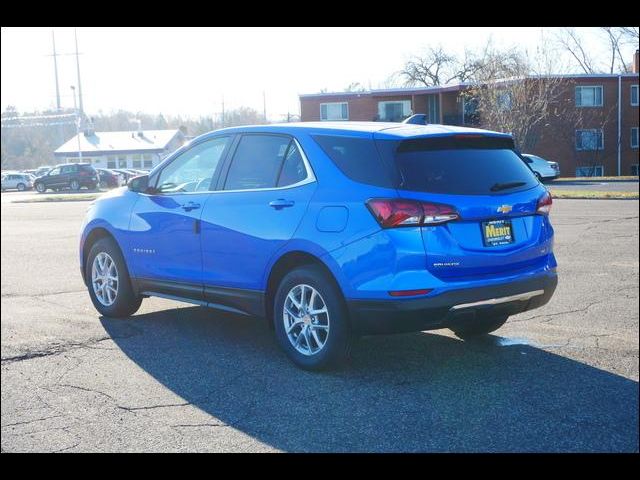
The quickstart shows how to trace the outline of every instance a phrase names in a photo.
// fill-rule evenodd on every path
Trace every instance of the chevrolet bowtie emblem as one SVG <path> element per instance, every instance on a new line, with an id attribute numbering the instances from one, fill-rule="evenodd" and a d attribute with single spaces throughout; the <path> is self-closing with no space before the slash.
<path id="1" fill-rule="evenodd" d="M 497 208 L 497 212 L 505 214 L 510 212 L 511 210 L 512 212 L 512 206 L 508 205 L 503 205 Z"/>

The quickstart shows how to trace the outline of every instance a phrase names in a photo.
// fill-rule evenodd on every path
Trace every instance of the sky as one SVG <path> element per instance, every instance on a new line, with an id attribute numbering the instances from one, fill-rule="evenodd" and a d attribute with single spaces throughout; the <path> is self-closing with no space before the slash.
<path id="1" fill-rule="evenodd" d="M 555 28 L 525 27 L 333 27 L 276 28 L 200 27 L 181 28 L 151 27 L 77 27 L 84 108 L 88 115 L 121 109 L 154 114 L 159 113 L 194 117 L 220 114 L 223 98 L 226 110 L 243 106 L 252 107 L 261 112 L 265 103 L 269 120 L 281 120 L 289 112 L 299 114 L 298 93 L 317 93 L 322 89 L 341 91 L 353 82 L 359 82 L 366 88 L 381 88 L 390 74 L 398 71 L 406 60 L 432 46 L 439 45 L 457 54 L 482 45 L 490 38 L 496 47 L 517 46 L 533 55 L 541 38 L 553 35 Z M 54 31 L 57 53 L 66 55 L 75 51 L 74 28 L 60 27 L 6 28 L 1 29 L 1 109 L 13 104 L 20 111 L 32 111 L 55 107 L 55 85 L 51 38 Z M 75 59 L 73 55 L 58 56 L 58 70 L 62 107 L 73 107 L 72 86 L 77 83 Z M 579 28 L 586 36 L 587 48 L 598 50 L 600 43 L 593 28 Z M 627 46 L 623 52 L 631 60 L 635 48 Z"/>

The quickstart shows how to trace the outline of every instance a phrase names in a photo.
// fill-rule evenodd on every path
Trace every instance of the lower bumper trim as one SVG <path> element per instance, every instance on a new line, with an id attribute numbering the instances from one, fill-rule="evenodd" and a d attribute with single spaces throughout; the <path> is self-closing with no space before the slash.
<path id="1" fill-rule="evenodd" d="M 463 309 L 483 306 L 487 306 L 494 305 L 516 301 L 526 301 L 534 297 L 542 295 L 545 293 L 544 290 L 538 290 L 520 294 L 503 297 L 456 305 L 450 308 L 450 311 L 455 311 Z"/>

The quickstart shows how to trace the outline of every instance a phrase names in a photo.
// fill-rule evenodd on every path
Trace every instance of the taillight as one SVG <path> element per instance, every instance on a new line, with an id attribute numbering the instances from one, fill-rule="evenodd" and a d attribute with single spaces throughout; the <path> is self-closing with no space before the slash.
<path id="1" fill-rule="evenodd" d="M 435 225 L 458 219 L 459 215 L 453 207 L 447 205 L 403 199 L 372 199 L 366 202 L 369 209 L 380 225 L 384 228 L 390 228 L 408 226 L 414 226 Z"/>
<path id="2" fill-rule="evenodd" d="M 536 213 L 540 214 L 549 215 L 552 205 L 552 198 L 550 193 L 546 192 L 538 201 L 537 206 Z"/>

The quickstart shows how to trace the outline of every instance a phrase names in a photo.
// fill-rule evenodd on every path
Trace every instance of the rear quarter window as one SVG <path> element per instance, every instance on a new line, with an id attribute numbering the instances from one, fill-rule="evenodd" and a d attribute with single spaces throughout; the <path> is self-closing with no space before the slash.
<path id="1" fill-rule="evenodd" d="M 354 181 L 371 185 L 389 188 L 394 188 L 393 173 L 380 157 L 375 141 L 371 138 L 323 135 L 313 135 L 312 137 L 343 174 Z"/>

